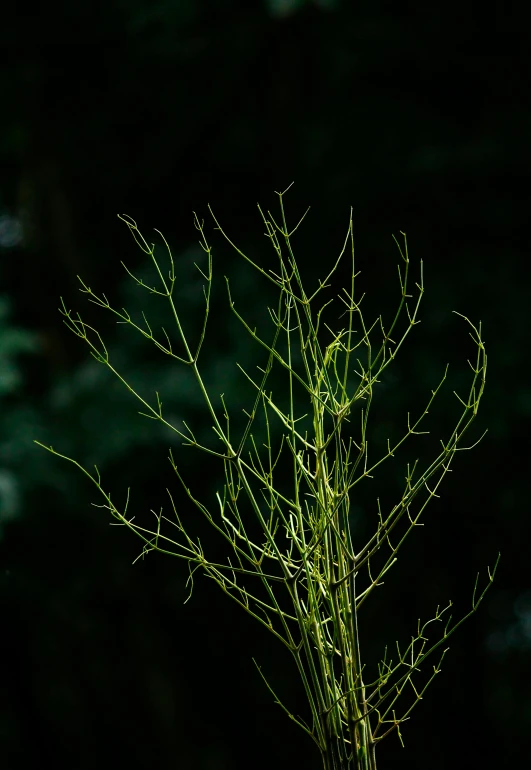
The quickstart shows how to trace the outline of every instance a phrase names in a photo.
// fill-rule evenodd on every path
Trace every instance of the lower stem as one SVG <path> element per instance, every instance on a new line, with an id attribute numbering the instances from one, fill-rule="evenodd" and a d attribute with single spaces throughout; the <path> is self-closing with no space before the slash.
<path id="1" fill-rule="evenodd" d="M 376 770 L 375 747 L 370 735 L 370 729 L 360 721 L 356 732 L 359 737 L 359 745 L 352 748 L 349 756 L 345 758 L 345 742 L 343 738 L 338 736 L 330 736 L 326 749 L 322 752 L 323 764 L 324 770 Z"/>

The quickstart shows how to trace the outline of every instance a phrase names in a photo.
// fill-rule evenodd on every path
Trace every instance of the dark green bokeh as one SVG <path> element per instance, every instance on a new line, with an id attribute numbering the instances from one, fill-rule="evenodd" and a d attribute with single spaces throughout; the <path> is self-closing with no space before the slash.
<path id="1" fill-rule="evenodd" d="M 420 326 L 390 373 L 376 431 L 397 431 L 407 410 L 420 407 L 450 361 L 450 379 L 430 424 L 435 440 L 453 427 L 453 395 L 468 375 L 465 359 L 473 353 L 466 326 L 451 310 L 482 320 L 489 358 L 488 385 L 474 433 L 490 432 L 473 452 L 463 454 L 381 592 L 367 608 L 364 644 L 369 661 L 381 654 L 384 643 L 408 639 L 417 622 L 452 597 L 458 613 L 468 608 L 476 572 L 503 555 L 495 587 L 477 615 L 454 637 L 442 671 L 404 729 L 405 750 L 392 736 L 380 748 L 380 768 L 494 768 L 521 764 L 531 716 L 527 682 L 531 647 L 527 499 L 531 395 L 526 358 L 529 322 L 529 122 L 525 10 L 479 14 L 476 4 L 312 2 L 85 2 L 48 4 L 42 15 L 21 14 L 15 3 L 3 10 L 0 145 L 0 289 L 4 311 L 0 319 L 0 569 L 1 622 L 0 755 L 5 770 L 41 766 L 88 768 L 105 761 L 126 766 L 218 770 L 253 767 L 319 767 L 319 753 L 273 702 L 250 661 L 253 656 L 296 713 L 306 714 L 299 682 L 287 655 L 218 591 L 197 575 L 193 598 L 185 606 L 187 569 L 175 560 L 152 556 L 131 566 L 141 547 L 125 530 L 112 527 L 91 486 L 75 471 L 31 443 L 35 438 L 100 469 L 117 500 L 132 486 L 134 511 L 141 518 L 166 503 L 165 487 L 174 483 L 167 457 L 171 436 L 137 414 L 135 402 L 61 325 L 59 295 L 102 331 L 123 372 L 148 393 L 158 388 L 175 420 L 186 418 L 208 436 L 197 396 L 182 375 L 140 337 L 84 303 L 75 275 L 133 313 L 147 307 L 149 298 L 134 291 L 119 262 L 143 271 L 142 257 L 116 213 L 133 215 L 147 236 L 153 226 L 165 232 L 182 276 L 178 294 L 191 328 L 201 312 L 201 289 L 192 264 L 200 258 L 191 210 L 208 219 L 208 201 L 229 235 L 266 265 L 273 265 L 255 202 L 276 210 L 275 192 L 296 181 L 285 202 L 294 223 L 310 204 L 313 209 L 293 241 L 309 284 L 324 276 L 343 242 L 352 204 L 357 254 L 368 311 L 389 313 L 398 298 L 397 253 L 391 234 L 407 231 L 413 273 L 424 259 L 426 291 Z M 256 356 L 228 314 L 223 275 L 229 275 L 241 311 L 259 320 L 263 286 L 211 229 L 216 285 L 205 367 L 215 394 L 231 389 L 236 410 L 246 391 L 232 363 Z M 184 475 L 209 498 L 221 482 L 221 469 L 189 450 L 176 450 Z M 222 559 L 224 547 L 198 522 L 202 542 Z M 402 475 L 398 457 L 385 486 L 374 490 L 385 497 Z"/>

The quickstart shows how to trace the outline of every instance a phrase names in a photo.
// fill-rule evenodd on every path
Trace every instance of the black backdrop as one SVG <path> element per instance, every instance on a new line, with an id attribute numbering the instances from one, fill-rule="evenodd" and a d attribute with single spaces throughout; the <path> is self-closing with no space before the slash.
<path id="1" fill-rule="evenodd" d="M 506 767 L 525 764 L 531 712 L 529 689 L 531 593 L 527 494 L 531 400 L 527 360 L 529 317 L 529 154 L 528 12 L 520 2 L 488 11 L 474 3 L 441 3 L 166 0 L 113 0 L 64 4 L 54 0 L 35 13 L 12 2 L 2 10 L 0 161 L 0 565 L 1 627 L 0 754 L 5 770 L 41 766 L 87 768 L 101 762 L 211 770 L 257 767 L 319 767 L 318 751 L 273 702 L 252 664 L 253 656 L 296 713 L 305 708 L 295 670 L 265 632 L 198 574 L 193 597 L 185 606 L 187 570 L 183 563 L 156 555 L 131 565 L 141 546 L 125 531 L 111 526 L 93 487 L 73 468 L 33 445 L 35 438 L 98 468 L 118 501 L 132 485 L 135 514 L 159 508 L 172 479 L 166 456 L 171 437 L 137 414 L 135 404 L 60 322 L 59 296 L 102 330 L 118 364 L 146 394 L 161 389 L 174 416 L 189 418 L 204 436 L 210 430 L 187 383 L 139 337 L 88 305 L 77 290 L 77 274 L 96 290 L 138 312 L 144 301 L 128 284 L 120 260 L 141 271 L 146 265 L 116 213 L 131 214 L 151 239 L 152 227 L 165 232 L 182 275 L 177 293 L 191 327 L 201 307 L 191 264 L 200 257 L 191 211 L 203 216 L 214 251 L 216 314 L 227 308 L 223 275 L 231 276 L 242 312 L 254 313 L 262 287 L 212 229 L 207 202 L 231 236 L 261 260 L 268 259 L 256 202 L 275 211 L 277 191 L 295 182 L 285 202 L 292 221 L 313 207 L 295 242 L 308 281 L 323 277 L 343 240 L 352 205 L 359 266 L 371 306 L 387 312 L 397 296 L 396 251 L 391 235 L 407 231 L 413 273 L 424 259 L 426 294 L 421 326 L 398 365 L 386 408 L 390 414 L 421 404 L 449 361 L 455 374 L 433 426 L 435 437 L 452 427 L 452 387 L 462 384 L 470 348 L 465 327 L 451 310 L 482 320 L 489 358 L 487 391 L 471 440 L 488 428 L 486 439 L 470 453 L 463 453 L 381 595 L 367 613 L 365 648 L 370 656 L 408 634 L 438 605 L 454 598 L 457 613 L 468 608 L 475 576 L 503 552 L 498 579 L 480 610 L 452 640 L 442 671 L 403 729 L 405 748 L 392 736 L 380 748 L 379 767 L 425 768 Z M 230 319 L 215 315 L 204 365 L 217 394 L 232 384 L 236 407 L 241 393 L 232 361 L 254 355 Z M 220 483 L 220 469 L 186 449 L 176 451 L 191 484 L 211 494 Z M 199 524 L 202 542 L 222 557 L 218 542 Z"/>

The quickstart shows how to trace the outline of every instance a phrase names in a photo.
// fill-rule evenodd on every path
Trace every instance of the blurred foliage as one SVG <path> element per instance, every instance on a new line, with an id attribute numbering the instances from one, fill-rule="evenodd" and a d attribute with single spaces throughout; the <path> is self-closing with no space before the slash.
<path id="1" fill-rule="evenodd" d="M 24 379 L 20 359 L 24 354 L 35 354 L 38 350 L 37 336 L 24 328 L 14 326 L 10 318 L 12 303 L 8 297 L 0 295 L 0 540 L 3 535 L 5 523 L 21 514 L 21 489 L 24 482 L 23 475 L 24 461 L 32 447 L 33 431 L 36 424 L 36 410 L 24 402 L 22 393 L 24 384 Z"/>
<path id="2" fill-rule="evenodd" d="M 433 416 L 426 448 L 452 424 L 452 388 L 459 389 L 470 347 L 455 309 L 483 323 L 490 367 L 476 434 L 489 427 L 487 438 L 456 467 L 441 497 L 372 608 L 369 645 L 407 637 L 417 618 L 452 596 L 467 605 L 475 574 L 502 551 L 501 566 L 489 612 L 482 612 L 454 641 L 439 683 L 405 731 L 406 749 L 391 744 L 380 761 L 398 768 L 495 767 L 520 763 L 531 714 L 531 699 L 522 684 L 529 672 L 527 488 L 531 399 L 526 356 L 529 321 L 529 136 L 527 10 L 510 4 L 478 15 L 476 4 L 375 3 L 203 0 L 196 2 L 79 2 L 69 6 L 54 0 L 38 13 L 10 3 L 2 12 L 0 159 L 0 525 L 0 595 L 3 621 L 0 654 L 7 668 L 0 698 L 0 748 L 4 767 L 90 767 L 103 756 L 133 767 L 171 765 L 218 770 L 248 766 L 251 746 L 254 766 L 312 765 L 316 757 L 271 703 L 249 661 L 254 651 L 297 714 L 305 712 L 295 675 L 280 655 L 206 584 L 184 609 L 187 573 L 171 560 L 151 560 L 129 567 L 139 548 L 92 506 L 89 488 L 75 473 L 32 445 L 34 437 L 101 469 L 118 496 L 131 484 L 139 517 L 163 504 L 170 469 L 165 456 L 172 437 L 138 414 L 133 400 L 63 327 L 57 310 L 60 295 L 102 332 L 119 369 L 147 393 L 159 388 L 172 419 L 191 418 L 206 437 L 210 431 L 187 379 L 133 333 L 83 303 L 76 275 L 135 314 L 145 309 L 154 325 L 167 323 L 164 310 L 125 278 L 119 260 L 143 275 L 148 269 L 115 215 L 124 212 L 165 233 L 183 274 L 178 297 L 192 329 L 202 309 L 201 283 L 192 263 L 199 260 L 191 211 L 204 215 L 208 201 L 230 235 L 266 265 L 273 266 L 254 202 L 275 209 L 274 191 L 296 182 L 286 202 L 294 223 L 310 203 L 313 209 L 294 241 L 309 283 L 321 278 L 343 242 L 349 206 L 353 205 L 357 256 L 368 315 L 395 306 L 397 283 L 392 233 L 407 232 L 412 266 L 424 259 L 426 294 L 421 326 L 381 387 L 376 442 L 422 404 L 449 361 L 451 379 Z M 232 362 L 255 364 L 255 354 L 228 315 L 224 275 L 229 275 L 242 312 L 264 325 L 267 292 L 212 232 L 216 293 L 204 364 L 213 392 L 233 392 L 236 411 L 249 396 Z M 214 466 L 196 466 L 193 454 L 182 451 L 183 473 L 208 497 L 220 479 Z M 448 715 L 467 732 L 466 746 L 457 757 L 448 736 Z M 361 526 L 370 525 L 375 498 L 353 501 Z M 374 494 L 389 495 L 402 470 L 398 461 L 393 473 Z"/>

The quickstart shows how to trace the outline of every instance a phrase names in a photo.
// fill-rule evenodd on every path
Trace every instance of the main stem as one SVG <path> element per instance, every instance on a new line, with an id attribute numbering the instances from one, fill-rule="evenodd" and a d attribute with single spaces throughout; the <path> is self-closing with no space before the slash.
<path id="1" fill-rule="evenodd" d="M 324 551 L 323 557 L 327 588 L 332 601 L 332 624 L 335 630 L 333 649 L 330 661 L 325 661 L 321 670 L 328 673 L 329 682 L 325 682 L 324 691 L 330 701 L 330 708 L 322 715 L 322 733 L 326 738 L 326 748 L 322 753 L 325 770 L 376 770 L 374 744 L 366 711 L 365 695 L 362 681 L 356 604 L 355 565 L 348 530 L 348 511 L 338 504 L 339 490 L 330 486 L 325 442 L 324 419 L 324 408 L 320 400 L 314 399 L 314 422 L 316 457 L 316 502 L 321 512 L 320 520 L 323 533 Z M 334 660 L 336 643 L 339 649 L 343 695 L 337 696 L 338 683 L 334 667 Z M 340 522 L 340 509 L 343 509 L 343 528 Z M 343 504 L 348 507 L 348 498 L 343 496 Z M 319 654 L 324 655 L 324 644 L 320 651 L 318 646 Z"/>

